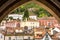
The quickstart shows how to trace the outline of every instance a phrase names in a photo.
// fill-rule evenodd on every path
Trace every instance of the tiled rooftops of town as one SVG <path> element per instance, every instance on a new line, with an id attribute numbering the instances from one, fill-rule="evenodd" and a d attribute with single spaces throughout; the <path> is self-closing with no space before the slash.
<path id="1" fill-rule="evenodd" d="M 6 32 L 5 36 L 15 36 L 16 32 L 14 31 L 18 30 L 22 30 L 22 28 L 14 28 L 8 27 L 6 28 Z M 20 32 L 19 34 L 21 35 Z"/>
<path id="2" fill-rule="evenodd" d="M 56 35 L 55 33 L 55 35 L 51 35 L 52 40 L 53 39 L 57 39 L 58 37 Z"/>
<path id="3" fill-rule="evenodd" d="M 5 26 L 8 27 L 15 27 L 20 26 L 20 21 L 14 20 L 10 20 L 12 21 L 6 22 Z"/>
<path id="4" fill-rule="evenodd" d="M 60 24 L 55 24 L 57 25 L 53 25 L 56 27 L 60 29 Z"/>
<path id="5" fill-rule="evenodd" d="M 17 20 L 12 19 L 14 20 L 7 21 L 7 23 L 12 22 L 12 23 L 17 22 L 21 22 Z"/>
<path id="6" fill-rule="evenodd" d="M 44 30 L 45 32 L 45 29 L 43 28 L 34 28 L 35 31 L 43 31 Z"/>
<path id="7" fill-rule="evenodd" d="M 60 32 L 58 33 L 57 33 L 54 35 L 58 38 L 60 38 Z"/>
<path id="8" fill-rule="evenodd" d="M 9 30 L 13 31 L 18 30 L 23 30 L 23 27 L 14 27 L 16 28 L 12 27 L 6 27 L 6 30 L 11 31 Z"/>
<path id="9" fill-rule="evenodd" d="M 32 34 L 28 34 L 20 33 L 16 33 L 14 34 L 5 34 L 5 36 L 35 36 Z"/>
<path id="10" fill-rule="evenodd" d="M 23 27 L 19 27 L 13 28 L 7 27 L 6 30 L 5 36 L 30 36 L 28 35 L 32 36 L 34 35 L 29 33 L 25 35 L 23 32 L 24 32 Z"/>
<path id="11" fill-rule="evenodd" d="M 14 33 L 14 28 L 10 27 L 7 27 L 6 29 L 7 33 Z"/>
<path id="12" fill-rule="evenodd" d="M 40 35 L 44 36 L 46 32 L 44 28 L 34 28 L 34 32 Z"/>

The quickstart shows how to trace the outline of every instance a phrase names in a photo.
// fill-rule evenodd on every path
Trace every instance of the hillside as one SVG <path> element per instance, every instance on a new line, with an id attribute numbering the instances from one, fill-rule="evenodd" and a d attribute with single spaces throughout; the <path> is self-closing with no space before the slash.
<path id="1" fill-rule="evenodd" d="M 49 16 L 47 17 L 53 16 L 43 8 L 40 6 L 32 2 L 30 2 L 26 4 L 20 6 L 11 13 L 22 14 L 26 13 L 25 10 L 27 10 L 29 14 L 32 14 L 33 13 L 37 15 L 37 17 L 41 18 L 42 17 Z"/>

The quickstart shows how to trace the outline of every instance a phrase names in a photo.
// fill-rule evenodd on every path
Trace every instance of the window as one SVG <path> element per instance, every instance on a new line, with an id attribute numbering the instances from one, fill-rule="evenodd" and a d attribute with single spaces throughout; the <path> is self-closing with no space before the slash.
<path id="1" fill-rule="evenodd" d="M 34 23 L 33 22 L 33 24 L 34 24 Z"/>
<path id="2" fill-rule="evenodd" d="M 11 40 L 11 37 L 9 37 L 9 40 Z"/>
<path id="3" fill-rule="evenodd" d="M 2 38 L 2 35 L 0 35 L 0 38 Z"/>
<path id="4" fill-rule="evenodd" d="M 2 39 L 2 36 L 1 37 Z"/>

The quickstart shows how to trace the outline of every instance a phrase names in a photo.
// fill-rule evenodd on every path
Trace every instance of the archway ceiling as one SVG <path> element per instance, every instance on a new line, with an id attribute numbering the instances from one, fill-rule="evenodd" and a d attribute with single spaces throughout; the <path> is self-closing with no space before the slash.
<path id="1" fill-rule="evenodd" d="M 45 5 L 49 8 L 56 14 L 58 18 L 57 18 L 59 22 L 60 20 L 60 0 L 0 0 L 0 23 L 2 19 L 7 15 L 14 9 L 20 5 L 21 5 L 27 2 L 32 1 L 37 1 L 44 4 Z"/>

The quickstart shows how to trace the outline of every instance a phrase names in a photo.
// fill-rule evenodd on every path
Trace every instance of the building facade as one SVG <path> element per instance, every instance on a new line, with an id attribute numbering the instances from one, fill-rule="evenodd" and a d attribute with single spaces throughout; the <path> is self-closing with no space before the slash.
<path id="1" fill-rule="evenodd" d="M 34 27 L 39 27 L 39 22 L 37 21 L 29 21 L 25 22 L 20 22 L 20 27 L 26 27 L 24 26 L 31 27 L 33 28 Z"/>
<path id="2" fill-rule="evenodd" d="M 0 40 L 4 40 L 4 34 L 0 33 Z"/>

